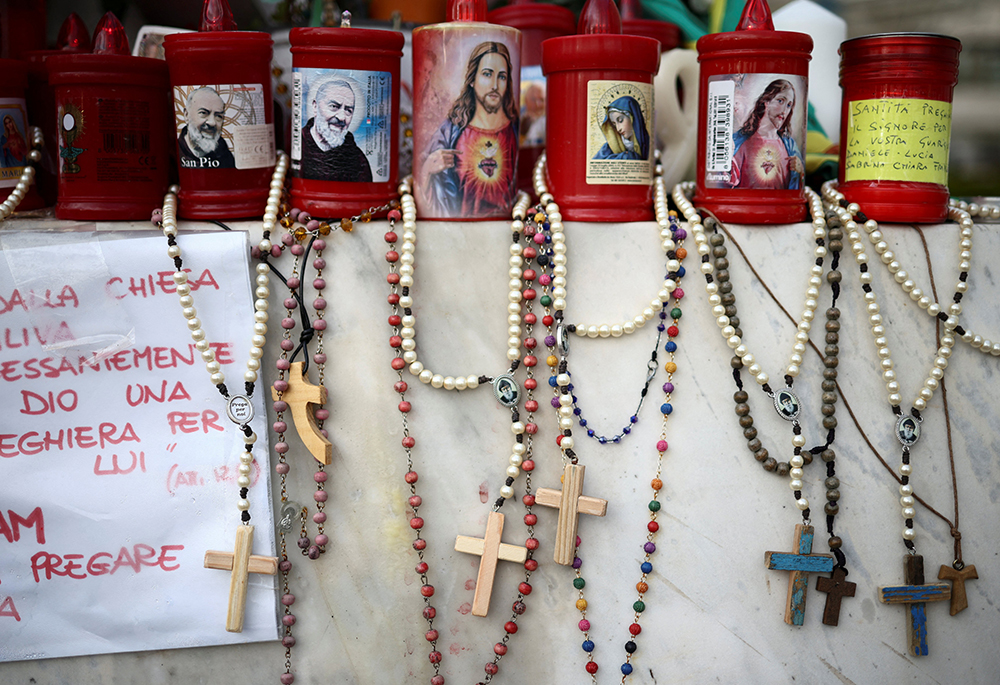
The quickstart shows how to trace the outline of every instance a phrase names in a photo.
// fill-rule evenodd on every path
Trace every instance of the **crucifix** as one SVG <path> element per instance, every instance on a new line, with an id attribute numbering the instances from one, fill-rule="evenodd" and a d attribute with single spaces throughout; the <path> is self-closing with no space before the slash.
<path id="1" fill-rule="evenodd" d="M 964 581 L 979 578 L 974 565 L 965 566 L 964 563 L 961 568 L 954 568 L 943 564 L 940 568 L 938 578 L 940 580 L 948 580 L 952 581 L 950 615 L 954 616 L 968 607 L 967 594 Z"/>
<path id="2" fill-rule="evenodd" d="M 808 585 L 808 574 L 816 572 L 829 572 L 833 570 L 834 558 L 828 554 L 812 554 L 814 527 L 798 523 L 795 527 L 795 539 L 792 553 L 765 552 L 765 566 L 771 570 L 790 571 L 784 621 L 790 625 L 803 626 Z"/>
<path id="3" fill-rule="evenodd" d="M 827 594 L 826 602 L 823 617 L 823 624 L 833 626 L 838 626 L 842 597 L 855 597 L 856 584 L 846 580 L 847 570 L 842 567 L 835 567 L 831 577 L 818 577 L 816 589 Z"/>
<path id="4" fill-rule="evenodd" d="M 498 560 L 511 561 L 523 564 L 527 558 L 527 548 L 501 543 L 504 515 L 495 511 L 489 514 L 484 539 L 458 535 L 455 544 L 455 551 L 481 556 L 472 608 L 472 614 L 479 617 L 485 617 L 488 611 L 493 583 Z"/>
<path id="5" fill-rule="evenodd" d="M 535 494 L 535 504 L 559 510 L 554 556 L 555 562 L 562 565 L 571 565 L 575 556 L 578 521 L 579 514 L 588 514 L 598 516 L 605 516 L 607 508 L 607 500 L 582 495 L 585 467 L 578 464 L 567 464 L 564 469 L 562 491 L 545 488 L 540 488 Z"/>
<path id="6" fill-rule="evenodd" d="M 249 573 L 260 573 L 274 576 L 278 569 L 278 561 L 276 557 L 252 555 L 254 525 L 241 525 L 237 530 L 234 552 L 206 551 L 204 562 L 205 568 L 231 571 L 231 579 L 226 626 L 228 632 L 242 632 L 244 620 L 248 578 Z"/>
<path id="7" fill-rule="evenodd" d="M 297 433 L 305 446 L 318 462 L 328 466 L 332 460 L 332 444 L 321 432 L 315 418 L 313 405 L 324 405 L 327 401 L 327 391 L 325 387 L 311 384 L 303 373 L 304 362 L 291 362 L 288 374 L 288 389 L 280 394 L 272 387 L 272 398 L 276 401 L 280 399 L 288 404 Z"/>
<path id="8" fill-rule="evenodd" d="M 909 618 L 907 622 L 907 631 L 910 654 L 914 656 L 924 656 L 928 654 L 925 602 L 951 599 L 951 587 L 948 583 L 925 584 L 924 577 L 923 559 L 921 555 L 907 555 L 904 560 L 904 585 L 880 587 L 879 598 L 882 603 L 891 604 L 908 604 Z"/>

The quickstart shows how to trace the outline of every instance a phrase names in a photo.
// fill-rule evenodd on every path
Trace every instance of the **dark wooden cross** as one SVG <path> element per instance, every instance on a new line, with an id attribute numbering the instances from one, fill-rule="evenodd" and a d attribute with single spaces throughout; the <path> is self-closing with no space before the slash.
<path id="1" fill-rule="evenodd" d="M 562 490 L 543 488 L 536 490 L 535 504 L 559 509 L 554 555 L 555 562 L 562 565 L 572 565 L 575 555 L 579 513 L 605 517 L 608 501 L 582 495 L 585 467 L 577 464 L 567 464 L 564 470 Z"/>
<path id="2" fill-rule="evenodd" d="M 327 391 L 325 387 L 315 385 L 310 383 L 303 373 L 304 362 L 292 362 L 288 374 L 288 389 L 280 394 L 280 398 L 288 404 L 296 430 L 304 445 L 318 462 L 328 465 L 332 462 L 332 444 L 321 432 L 315 417 L 313 405 L 324 405 L 327 401 Z M 279 393 L 272 388 L 272 397 L 276 402 L 279 398 Z"/>
<path id="3" fill-rule="evenodd" d="M 517 562 L 523 564 L 527 558 L 527 548 L 502 543 L 501 538 L 504 520 L 503 514 L 496 512 L 490 512 L 484 538 L 461 536 L 456 537 L 455 549 L 460 552 L 474 554 L 481 556 L 472 608 L 473 616 L 485 617 L 488 613 L 493 583 L 498 560 Z"/>
<path id="4" fill-rule="evenodd" d="M 206 551 L 204 562 L 205 568 L 231 571 L 231 579 L 226 627 L 228 632 L 242 632 L 244 620 L 248 579 L 249 573 L 260 573 L 274 576 L 278 570 L 278 561 L 276 557 L 252 555 L 254 525 L 241 525 L 237 530 L 234 552 Z"/>
<path id="5" fill-rule="evenodd" d="M 847 572 L 843 567 L 835 567 L 831 577 L 818 577 L 816 586 L 817 590 L 827 593 L 827 597 L 823 617 L 823 624 L 833 626 L 838 626 L 842 597 L 855 597 L 856 584 L 846 580 Z"/>
<path id="6" fill-rule="evenodd" d="M 879 592 L 880 601 L 887 604 L 908 604 L 909 619 L 907 625 L 909 651 L 912 656 L 924 656 L 928 654 L 925 602 L 951 599 L 951 586 L 947 583 L 925 584 L 924 575 L 923 558 L 919 555 L 907 555 L 904 559 L 904 585 L 880 587 Z"/>
<path id="7" fill-rule="evenodd" d="M 950 566 L 942 565 L 939 571 L 938 580 L 952 580 L 950 615 L 954 616 L 968 607 L 967 594 L 964 581 L 972 579 L 978 579 L 977 571 L 974 565 L 965 566 L 961 569 L 956 569 Z"/>
<path id="8" fill-rule="evenodd" d="M 795 528 L 795 539 L 792 553 L 765 552 L 765 566 L 771 570 L 790 571 L 784 619 L 787 624 L 800 626 L 804 624 L 804 619 L 809 573 L 822 572 L 831 572 L 835 563 L 831 554 L 812 554 L 814 527 L 798 524 Z"/>

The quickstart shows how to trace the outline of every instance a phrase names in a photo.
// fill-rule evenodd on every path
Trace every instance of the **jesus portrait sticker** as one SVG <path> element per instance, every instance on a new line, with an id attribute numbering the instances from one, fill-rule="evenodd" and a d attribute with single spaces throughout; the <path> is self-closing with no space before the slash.
<path id="1" fill-rule="evenodd" d="M 392 127 L 396 124 L 391 120 L 392 76 L 387 72 L 307 68 L 295 68 L 293 74 L 292 135 L 292 174 L 299 178 L 324 181 L 359 182 L 383 182 L 389 180 Z"/>
<path id="2" fill-rule="evenodd" d="M 653 94 L 652 85 L 647 83 L 593 80 L 588 82 L 588 105 L 586 182 L 595 185 L 648 185 L 652 182 L 653 172 L 652 152 Z"/>
<path id="3" fill-rule="evenodd" d="M 802 76 L 782 74 L 735 74 L 709 77 L 707 107 L 708 123 L 704 181 L 706 187 L 721 189 L 800 189 L 804 183 L 804 158 L 806 127 L 806 80 Z"/>
<path id="4" fill-rule="evenodd" d="M 181 168 L 202 170 L 228 168 L 247 169 L 270 167 L 275 163 L 275 142 L 273 125 L 266 122 L 264 109 L 272 104 L 264 102 L 264 90 L 261 84 L 187 85 L 173 87 L 176 130 Z"/>

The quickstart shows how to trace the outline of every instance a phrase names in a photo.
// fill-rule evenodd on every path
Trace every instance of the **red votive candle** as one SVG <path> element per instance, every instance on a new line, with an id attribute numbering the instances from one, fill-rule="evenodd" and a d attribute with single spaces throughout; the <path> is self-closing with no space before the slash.
<path id="1" fill-rule="evenodd" d="M 444 220 L 508 218 L 516 194 L 519 133 L 520 32 L 513 28 L 486 23 L 486 0 L 450 0 L 448 11 L 449 22 L 420 27 L 413 31 L 414 123 L 414 191 L 419 217 Z"/>
<path id="2" fill-rule="evenodd" d="M 404 37 L 400 32 L 354 28 L 343 25 L 339 28 L 293 28 L 290 33 L 293 68 L 292 134 L 291 159 L 293 205 L 317 217 L 351 217 L 383 205 L 396 194 L 399 158 L 399 101 L 400 67 Z"/>
<path id="3" fill-rule="evenodd" d="M 532 180 L 534 166 L 545 147 L 545 121 L 546 79 L 542 72 L 542 42 L 550 38 L 574 34 L 576 30 L 576 19 L 572 11 L 567 8 L 549 4 L 536 3 L 532 0 L 515 0 L 511 5 L 491 11 L 487 16 L 489 22 L 512 27 L 521 31 L 520 110 L 519 139 L 518 188 L 531 192 L 533 188 Z"/>
<path id="4" fill-rule="evenodd" d="M 736 31 L 703 36 L 697 43 L 700 66 L 698 141 L 695 202 L 725 221 L 753 224 L 782 224 L 802 221 L 806 216 L 804 159 L 807 116 L 808 63 L 814 41 L 807 34 L 774 30 L 766 0 L 748 0 Z"/>
<path id="5" fill-rule="evenodd" d="M 672 23 L 654 19 L 646 19 L 641 17 L 641 0 L 620 0 L 620 11 L 622 23 L 622 34 L 644 36 L 656 39 L 660 42 L 661 52 L 666 52 L 678 47 L 681 41 L 680 27 Z"/>
<path id="6" fill-rule="evenodd" d="M 567 220 L 610 222 L 638 221 L 653 219 L 652 189 L 654 141 L 653 79 L 659 67 L 660 45 L 654 38 L 621 34 L 621 19 L 612 0 L 588 0 L 581 14 L 577 35 L 549 39 L 543 43 L 543 70 L 549 81 L 546 105 L 547 183 Z"/>
<path id="7" fill-rule="evenodd" d="M 206 0 L 199 32 L 171 34 L 164 37 L 164 54 L 169 70 L 175 120 L 173 131 L 177 151 L 180 186 L 178 213 L 181 217 L 199 219 L 250 217 L 263 215 L 276 156 L 270 67 L 273 41 L 268 33 L 238 31 L 225 0 Z"/>
<path id="8" fill-rule="evenodd" d="M 957 82 L 961 42 L 957 39 L 943 35 L 902 33 L 865 36 L 841 43 L 840 82 L 843 90 L 839 178 L 841 190 L 849 201 L 858 203 L 868 217 L 875 220 L 902 223 L 939 223 L 946 219 L 949 195 L 947 187 L 953 89 Z"/>
<path id="9" fill-rule="evenodd" d="M 25 168 L 29 164 L 28 155 L 31 150 L 31 137 L 28 127 L 28 117 L 25 96 L 28 81 L 26 64 L 20 60 L 0 59 L 0 188 L 3 192 L 4 196 L 16 187 Z M 44 202 L 33 181 L 16 210 L 25 210 L 36 209 L 44 206 Z"/>
<path id="10" fill-rule="evenodd" d="M 59 131 L 59 183 L 56 216 L 61 219 L 137 220 L 148 218 L 151 209 L 160 205 L 168 184 L 169 159 L 166 134 L 169 126 L 168 76 L 165 64 L 159 60 L 130 56 L 127 38 L 119 21 L 109 11 L 94 30 L 94 53 L 55 55 L 46 60 L 50 83 L 54 89 Z"/>

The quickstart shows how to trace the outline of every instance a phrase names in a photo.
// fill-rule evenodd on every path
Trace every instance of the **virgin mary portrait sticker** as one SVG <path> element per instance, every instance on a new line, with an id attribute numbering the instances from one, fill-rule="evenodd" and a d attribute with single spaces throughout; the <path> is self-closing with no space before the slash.
<path id="1" fill-rule="evenodd" d="M 651 131 L 653 110 L 653 91 L 650 83 L 593 80 L 588 83 L 587 162 L 586 180 L 588 184 L 603 185 L 650 185 L 653 174 Z"/>

